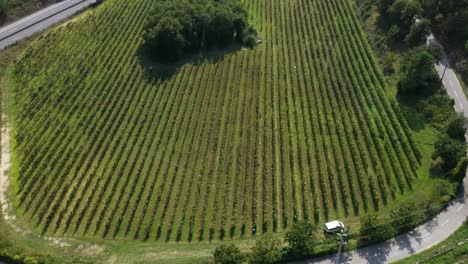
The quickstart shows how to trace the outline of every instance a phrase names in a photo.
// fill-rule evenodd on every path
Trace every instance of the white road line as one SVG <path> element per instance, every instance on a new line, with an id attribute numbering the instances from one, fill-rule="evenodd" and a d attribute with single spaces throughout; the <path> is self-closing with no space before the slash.
<path id="1" fill-rule="evenodd" d="M 451 86 L 453 86 L 452 80 L 450 79 L 448 80 Z"/>
<path id="2" fill-rule="evenodd" d="M 463 106 L 460 102 L 459 104 L 460 106 L 463 111 Z"/>
<path id="3" fill-rule="evenodd" d="M 448 219 L 442 223 L 441 226 L 443 226 L 448 223 L 449 220 Z"/>
<path id="4" fill-rule="evenodd" d="M 454 93 L 457 98 L 458 96 L 458 94 L 455 90 Z"/>
<path id="5" fill-rule="evenodd" d="M 458 212 L 463 208 L 464 204 L 461 204 L 459 207 L 459 209 L 458 207 L 456 211 Z"/>
<path id="6" fill-rule="evenodd" d="M 418 236 L 421 238 L 422 238 L 426 237 L 430 235 L 430 233 L 427 233 L 423 235 Z"/>

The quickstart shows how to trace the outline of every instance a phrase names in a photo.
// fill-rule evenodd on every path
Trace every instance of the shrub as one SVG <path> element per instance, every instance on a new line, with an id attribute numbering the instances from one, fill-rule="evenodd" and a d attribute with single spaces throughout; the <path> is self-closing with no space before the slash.
<path id="1" fill-rule="evenodd" d="M 365 245 L 373 242 L 382 241 L 388 239 L 392 237 L 396 234 L 395 230 L 392 224 L 386 219 L 380 220 L 377 216 L 373 214 L 369 214 L 361 217 L 360 222 L 360 227 L 359 238 L 358 243 L 361 245 Z"/>
<path id="2" fill-rule="evenodd" d="M 446 172 L 448 172 L 455 168 L 460 160 L 466 156 L 466 145 L 464 141 L 457 140 L 452 138 L 445 134 L 442 134 L 435 144 L 435 150 L 432 156 L 433 159 L 439 157 L 443 159 L 442 169 Z"/>
<path id="3" fill-rule="evenodd" d="M 267 235 L 262 237 L 256 241 L 256 245 L 252 248 L 252 252 L 250 258 L 250 263 L 255 264 L 264 264 L 277 263 L 281 260 L 282 252 L 281 241 L 272 237 L 271 235 Z"/>
<path id="4" fill-rule="evenodd" d="M 417 50 L 409 54 L 403 67 L 402 72 L 402 76 L 399 83 L 399 92 L 406 94 L 423 94 L 434 91 L 435 89 L 440 87 L 440 82 L 439 77 L 435 69 L 434 65 L 434 58 L 428 51 L 424 50 Z"/>
<path id="5" fill-rule="evenodd" d="M 298 223 L 295 223 L 290 230 L 286 232 L 285 240 L 289 245 L 288 249 L 288 253 L 289 253 L 295 256 L 307 256 L 313 254 L 316 241 L 315 232 L 316 234 L 317 227 L 311 223 L 307 222 L 302 222 Z"/>
<path id="6" fill-rule="evenodd" d="M 422 19 L 421 21 L 415 22 L 411 25 L 409 33 L 406 35 L 405 40 L 406 44 L 410 46 L 416 46 L 425 43 L 426 39 L 426 38 L 430 33 L 430 21 L 426 19 Z"/>
<path id="7" fill-rule="evenodd" d="M 256 32 L 249 27 L 247 21 L 247 14 L 238 0 L 226 0 L 222 1 L 212 0 L 200 0 L 196 1 L 192 0 L 187 1 L 181 0 L 157 1 L 154 8 L 150 13 L 145 29 L 144 40 L 152 55 L 156 58 L 168 61 L 174 61 L 180 58 L 183 53 L 201 50 L 212 47 L 224 47 L 236 41 L 242 42 L 247 45 L 254 46 L 256 42 Z"/>
<path id="8" fill-rule="evenodd" d="M 217 247 L 214 252 L 214 259 L 215 263 L 220 264 L 239 264 L 243 262 L 244 260 L 244 255 L 240 252 L 239 248 L 232 244 L 226 245 L 224 244 Z"/>
<path id="9" fill-rule="evenodd" d="M 435 41 L 433 41 L 429 44 L 428 49 L 428 50 L 435 59 L 435 60 L 439 61 L 442 59 L 443 55 L 443 48 L 441 44 Z"/>
<path id="10" fill-rule="evenodd" d="M 466 118 L 462 115 L 464 114 L 458 114 L 449 121 L 447 126 L 446 128 L 446 132 L 451 138 L 456 139 L 463 141 L 465 140 L 466 124 Z"/>

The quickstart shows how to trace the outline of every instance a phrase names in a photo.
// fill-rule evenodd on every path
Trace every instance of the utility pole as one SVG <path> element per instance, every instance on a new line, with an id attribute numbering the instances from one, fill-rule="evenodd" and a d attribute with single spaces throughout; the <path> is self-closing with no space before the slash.
<path id="1" fill-rule="evenodd" d="M 440 80 L 441 81 L 443 81 L 443 79 L 445 75 L 447 67 L 447 65 L 444 65 L 444 69 L 443 74 Z"/>
<path id="2" fill-rule="evenodd" d="M 341 258 L 343 247 L 348 243 L 343 239 L 349 235 L 342 230 L 340 233 L 336 233 L 339 237 L 339 247 L 337 259 L 337 263 L 340 264 L 341 262 Z"/>

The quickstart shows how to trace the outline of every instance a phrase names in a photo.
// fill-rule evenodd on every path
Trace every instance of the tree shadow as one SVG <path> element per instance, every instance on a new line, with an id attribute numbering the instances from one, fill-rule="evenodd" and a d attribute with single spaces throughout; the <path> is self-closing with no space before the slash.
<path id="1" fill-rule="evenodd" d="M 399 106 L 402 111 L 402 113 L 411 129 L 416 132 L 417 132 L 424 129 L 427 123 L 423 114 L 418 112 L 415 106 L 416 106 L 417 103 L 419 98 L 407 96 L 403 96 L 399 95 L 398 100 Z"/>
<path id="2" fill-rule="evenodd" d="M 144 75 L 147 79 L 155 82 L 159 80 L 165 80 L 170 78 L 174 75 L 178 73 L 183 66 L 188 64 L 193 65 L 200 65 L 204 63 L 208 63 L 213 64 L 223 60 L 227 55 L 231 55 L 245 48 L 241 45 L 237 44 L 233 44 L 224 48 L 219 48 L 184 54 L 182 59 L 175 62 L 164 62 L 152 57 L 148 47 L 144 45 L 138 50 L 138 58 L 144 70 Z"/>
<path id="3" fill-rule="evenodd" d="M 422 239 L 421 238 L 421 234 L 420 232 L 416 230 L 412 230 L 405 234 L 397 237 L 394 240 L 399 249 L 408 251 L 411 255 L 415 253 L 415 251 L 412 245 L 411 244 L 411 239 L 415 239 L 418 243 L 421 243 Z"/>
<path id="4" fill-rule="evenodd" d="M 391 242 L 387 241 L 380 243 L 372 246 L 363 248 L 358 250 L 358 254 L 359 256 L 367 261 L 367 263 L 385 263 L 387 260 L 389 253 L 391 249 Z"/>
<path id="5" fill-rule="evenodd" d="M 437 219 L 435 218 L 433 218 L 431 219 L 424 224 L 424 227 L 427 232 L 432 233 L 438 225 L 439 225 Z"/>

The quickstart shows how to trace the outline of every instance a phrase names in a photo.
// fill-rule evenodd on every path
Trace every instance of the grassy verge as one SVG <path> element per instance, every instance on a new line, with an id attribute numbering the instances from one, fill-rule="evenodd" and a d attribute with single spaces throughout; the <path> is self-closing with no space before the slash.
<path id="1" fill-rule="evenodd" d="M 454 234 L 444 241 L 433 247 L 420 253 L 410 257 L 394 263 L 396 264 L 423 263 L 429 264 L 448 263 L 464 263 L 468 261 L 468 222 L 465 222 L 463 226 L 458 229 Z"/>

